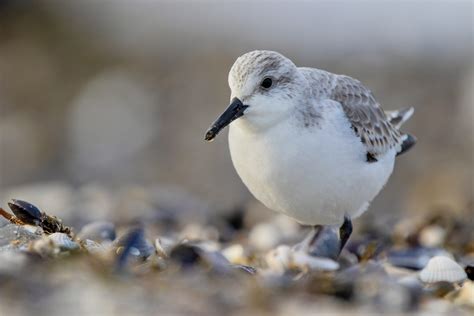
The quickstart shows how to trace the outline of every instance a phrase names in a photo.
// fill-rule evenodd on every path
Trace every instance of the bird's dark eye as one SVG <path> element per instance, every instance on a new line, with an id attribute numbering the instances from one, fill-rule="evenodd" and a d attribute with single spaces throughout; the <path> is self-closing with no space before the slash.
<path id="1" fill-rule="evenodd" d="M 265 89 L 269 89 L 272 85 L 273 83 L 272 79 L 267 77 L 268 78 L 264 78 L 260 85 L 261 87 Z"/>

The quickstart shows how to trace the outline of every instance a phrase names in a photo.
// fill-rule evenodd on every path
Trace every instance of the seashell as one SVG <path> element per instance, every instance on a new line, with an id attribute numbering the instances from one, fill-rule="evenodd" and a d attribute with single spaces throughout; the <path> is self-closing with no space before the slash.
<path id="1" fill-rule="evenodd" d="M 178 245 L 172 249 L 169 255 L 171 259 L 180 264 L 181 268 L 187 268 L 197 264 L 201 257 L 201 252 L 197 246 L 190 244 L 184 243 Z"/>
<path id="2" fill-rule="evenodd" d="M 213 271 L 221 273 L 226 273 L 230 272 L 233 267 L 231 264 L 220 252 L 216 251 L 201 251 L 201 257 L 204 264 L 208 267 L 212 268 Z"/>
<path id="3" fill-rule="evenodd" d="M 155 239 L 155 247 L 156 251 L 160 256 L 164 258 L 168 258 L 171 250 L 175 245 L 176 243 L 175 241 L 169 238 L 163 237 L 159 237 Z"/>
<path id="4" fill-rule="evenodd" d="M 267 254 L 266 259 L 267 264 L 270 270 L 276 273 L 281 274 L 290 269 L 295 269 L 303 271 L 334 271 L 339 269 L 339 264 L 335 261 L 329 258 L 327 258 L 312 256 L 304 251 L 300 250 L 295 250 L 286 245 L 281 245 Z"/>
<path id="5" fill-rule="evenodd" d="M 430 259 L 436 256 L 441 256 L 452 257 L 449 253 L 442 249 L 436 248 L 429 248 L 419 247 L 417 248 L 412 248 L 397 250 L 392 250 L 388 252 L 387 258 L 390 264 L 394 266 L 412 269 L 416 270 L 420 270 L 424 268 L 427 264 Z"/>
<path id="6" fill-rule="evenodd" d="M 237 264 L 238 265 L 234 265 L 233 267 L 241 271 L 245 272 L 249 274 L 254 275 L 257 273 L 257 269 L 253 267 L 245 265 Z"/>
<path id="7" fill-rule="evenodd" d="M 53 242 L 54 246 L 58 247 L 61 250 L 67 251 L 68 250 L 74 250 L 79 248 L 79 244 L 73 241 L 67 234 L 63 233 L 53 233 L 47 237 L 49 240 Z"/>
<path id="8" fill-rule="evenodd" d="M 286 245 L 280 245 L 275 249 L 271 250 L 265 257 L 266 262 L 270 270 L 278 274 L 283 274 L 290 266 L 292 259 L 292 252 L 293 252 L 292 248 Z"/>
<path id="9" fill-rule="evenodd" d="M 57 247 L 51 239 L 47 238 L 43 238 L 41 239 L 35 240 L 30 244 L 29 251 L 37 254 L 41 256 L 42 257 L 49 257 L 57 255 L 60 251 L 59 247 Z"/>
<path id="10" fill-rule="evenodd" d="M 125 248 L 130 247 L 130 254 L 139 257 L 146 258 L 150 256 L 155 250 L 153 246 L 145 237 L 145 233 L 143 228 L 139 227 L 140 228 L 135 228 L 130 230 L 123 235 L 114 242 L 114 246 L 117 248 L 121 248 L 121 247 Z"/>
<path id="11" fill-rule="evenodd" d="M 230 272 L 233 267 L 229 261 L 218 251 L 208 251 L 204 248 L 196 244 L 188 243 L 182 243 L 173 248 L 170 253 L 170 258 L 177 263 L 183 268 L 185 269 L 193 267 L 198 264 L 201 264 L 205 267 L 210 268 L 214 271 L 220 273 L 226 273 Z"/>
<path id="12" fill-rule="evenodd" d="M 111 252 L 112 248 L 112 243 L 108 242 L 99 243 L 95 241 L 87 239 L 81 242 L 82 246 L 90 253 L 93 254 L 105 254 Z"/>
<path id="13" fill-rule="evenodd" d="M 329 258 L 318 257 L 312 256 L 305 252 L 299 251 L 293 253 L 291 265 L 296 267 L 301 270 L 320 271 L 334 271 L 339 269 L 339 264 L 335 261 Z"/>
<path id="14" fill-rule="evenodd" d="M 145 237 L 145 232 L 143 227 L 137 227 L 130 230 L 116 240 L 113 244 L 116 249 L 118 256 L 116 264 L 118 270 L 121 270 L 125 267 L 129 257 L 132 256 L 138 258 L 145 259 L 155 252 L 155 248 L 153 246 Z"/>
<path id="15" fill-rule="evenodd" d="M 20 200 L 12 199 L 12 202 L 9 202 L 8 205 L 17 218 L 25 223 L 34 225 L 38 225 L 42 218 L 42 214 L 40 210 L 35 206 L 28 202 Z"/>
<path id="16" fill-rule="evenodd" d="M 237 244 L 230 246 L 222 250 L 222 253 L 230 263 L 244 265 L 248 263 L 248 260 L 246 256 L 245 251 L 242 245 L 238 244 Z"/>
<path id="17" fill-rule="evenodd" d="M 466 279 L 467 277 L 466 273 L 460 265 L 449 257 L 441 256 L 438 256 L 431 258 L 425 268 L 419 273 L 420 280 L 426 283 L 434 283 L 444 281 L 453 283 L 462 281 Z"/>
<path id="18" fill-rule="evenodd" d="M 86 240 L 87 239 L 97 241 L 113 241 L 116 237 L 116 233 L 115 226 L 113 223 L 105 221 L 97 221 L 88 224 L 84 226 L 78 234 L 77 237 L 82 240 Z"/>

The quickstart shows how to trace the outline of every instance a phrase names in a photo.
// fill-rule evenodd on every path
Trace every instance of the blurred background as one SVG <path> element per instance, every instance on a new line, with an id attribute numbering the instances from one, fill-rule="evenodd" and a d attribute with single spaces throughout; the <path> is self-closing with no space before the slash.
<path id="1" fill-rule="evenodd" d="M 416 114 L 403 128 L 418 137 L 418 144 L 413 150 L 399 158 L 392 178 L 362 219 L 386 227 L 406 214 L 410 218 L 432 212 L 447 211 L 473 215 L 473 109 L 474 105 L 473 30 L 473 3 L 469 1 L 329 1 L 325 2 L 181 1 L 5 1 L 0 1 L 0 205 L 5 207 L 8 198 L 26 199 L 74 224 L 105 218 L 128 221 L 153 212 L 157 205 L 171 212 L 183 211 L 185 221 L 202 220 L 202 215 L 231 214 L 242 209 L 258 219 L 272 214 L 252 198 L 233 169 L 227 146 L 227 131 L 211 143 L 204 142 L 203 135 L 208 126 L 227 105 L 229 98 L 227 74 L 236 57 L 255 49 L 277 50 L 299 65 L 319 68 L 356 77 L 369 87 L 386 110 L 414 105 Z"/>

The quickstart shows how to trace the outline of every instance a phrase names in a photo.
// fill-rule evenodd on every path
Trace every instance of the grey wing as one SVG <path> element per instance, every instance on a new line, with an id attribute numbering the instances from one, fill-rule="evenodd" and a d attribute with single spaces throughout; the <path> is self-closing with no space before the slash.
<path id="1" fill-rule="evenodd" d="M 403 139 L 399 130 L 391 124 L 385 113 L 375 99 L 370 90 L 363 86 L 361 82 L 351 77 L 340 75 L 336 75 L 333 84 L 333 88 L 330 97 L 341 104 L 345 113 L 350 121 L 355 132 L 361 139 L 362 143 L 364 143 L 367 149 L 367 160 L 374 159 L 395 147 L 399 153 Z"/>

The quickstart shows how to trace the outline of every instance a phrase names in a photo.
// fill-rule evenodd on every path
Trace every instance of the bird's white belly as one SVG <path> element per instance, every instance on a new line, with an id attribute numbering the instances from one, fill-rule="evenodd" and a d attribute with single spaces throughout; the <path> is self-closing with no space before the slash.
<path id="1" fill-rule="evenodd" d="M 342 223 L 345 214 L 353 218 L 362 214 L 387 181 L 393 169 L 395 152 L 389 152 L 374 163 L 366 163 L 366 151 L 363 145 L 353 133 L 348 122 L 334 113 L 332 117 L 328 117 L 323 128 L 295 128 L 294 123 L 289 120 L 264 132 L 255 133 L 245 127 L 246 121 L 236 121 L 231 126 L 229 134 L 229 146 L 234 167 L 244 183 L 255 197 L 272 210 L 286 214 L 303 224 L 311 225 L 322 224 L 326 225 Z"/>

